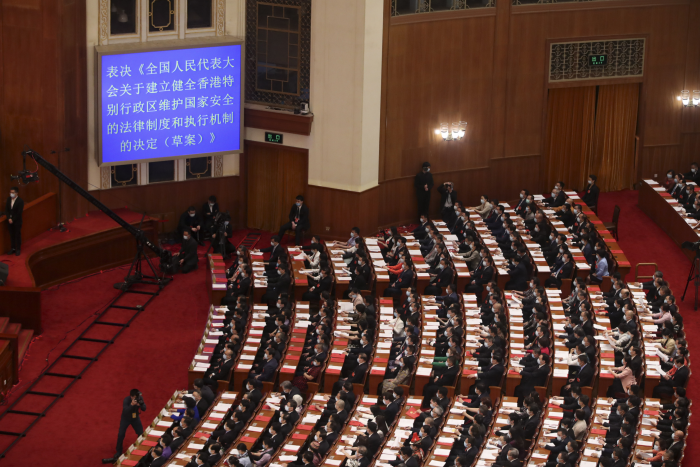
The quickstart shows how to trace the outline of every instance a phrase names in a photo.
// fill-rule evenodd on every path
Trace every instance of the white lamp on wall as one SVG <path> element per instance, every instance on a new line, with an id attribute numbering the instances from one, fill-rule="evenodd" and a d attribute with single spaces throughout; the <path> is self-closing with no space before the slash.
<path id="1" fill-rule="evenodd" d="M 464 136 L 466 131 L 467 122 L 463 121 L 457 121 L 459 122 L 454 122 L 450 125 L 447 123 L 441 123 L 439 128 L 435 130 L 435 134 L 441 136 L 444 141 L 457 141 L 461 140 Z"/>
<path id="2" fill-rule="evenodd" d="M 696 107 L 700 106 L 700 90 L 692 90 L 692 98 L 690 90 L 682 90 L 679 96 L 677 96 L 677 100 L 681 102 L 684 107 Z"/>

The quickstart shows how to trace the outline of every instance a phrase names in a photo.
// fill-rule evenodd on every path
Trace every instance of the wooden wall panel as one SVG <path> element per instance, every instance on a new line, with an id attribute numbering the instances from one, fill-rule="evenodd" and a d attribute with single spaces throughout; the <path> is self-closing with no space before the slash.
<path id="1" fill-rule="evenodd" d="M 489 115 L 491 100 L 491 75 L 493 48 L 489 38 L 494 35 L 495 16 L 480 17 L 390 26 L 386 96 L 386 126 L 382 181 L 413 175 L 427 159 L 443 170 L 461 170 L 485 165 L 489 157 L 491 129 L 484 115 Z M 443 122 L 449 124 L 463 119 L 469 123 L 465 141 L 445 143 L 434 131 Z"/>
<path id="2" fill-rule="evenodd" d="M 543 189 L 539 174 L 545 129 L 548 80 L 548 43 L 552 41 L 573 41 L 635 36 L 648 38 L 638 124 L 641 148 L 638 163 L 638 176 L 665 173 L 669 164 L 685 167 L 700 154 L 700 110 L 683 109 L 675 99 L 681 89 L 700 89 L 700 28 L 695 27 L 700 17 L 700 2 L 679 0 L 671 2 L 633 1 L 551 5 L 510 6 L 510 2 L 499 2 L 494 16 L 458 18 L 433 22 L 427 14 L 422 21 L 390 26 L 384 45 L 387 57 L 383 77 L 386 81 L 380 171 L 380 224 L 387 225 L 415 218 L 411 175 L 415 173 L 424 159 L 430 161 L 436 181 L 454 178 L 461 200 L 475 204 L 480 190 L 505 199 L 513 199 L 521 187 L 537 192 Z M 428 134 L 439 123 L 459 114 L 468 116 L 470 140 L 462 143 L 445 143 Z M 450 57 L 458 57 L 461 67 L 457 67 Z M 430 210 L 437 214 L 436 200 Z M 486 127 L 491 133 L 481 133 Z"/>
<path id="3" fill-rule="evenodd" d="M 151 215 L 173 213 L 175 217 L 175 225 L 181 214 L 193 203 L 199 210 L 210 195 L 216 196 L 221 210 L 230 212 L 233 224 L 237 227 L 245 227 L 245 204 L 244 187 L 239 176 L 214 178 L 155 184 L 151 185 L 119 188 L 105 190 L 93 191 L 92 194 L 111 209 L 127 207 L 138 212 L 144 212 Z"/>
<path id="4" fill-rule="evenodd" d="M 308 185 L 305 198 L 310 209 L 311 228 L 309 233 L 321 235 L 326 238 L 342 238 L 349 237 L 350 232 L 353 227 L 359 227 L 363 235 L 374 233 L 377 227 L 377 198 L 380 188 L 378 187 L 360 193 L 317 186 Z"/>
<path id="5" fill-rule="evenodd" d="M 20 152 L 29 146 L 55 165 L 58 165 L 58 154 L 64 148 L 72 148 L 69 153 L 61 154 L 61 168 L 74 180 L 85 187 L 87 179 L 86 138 L 86 94 L 85 0 L 33 0 L 29 2 L 20 1 L 4 2 L 0 12 L 0 146 L 3 156 L 0 160 L 0 199 L 4 200 L 10 187 L 15 184 L 7 175 L 17 172 L 22 166 Z M 27 203 L 49 192 L 59 193 L 59 180 L 39 167 L 40 181 L 21 188 L 20 195 Z M 88 204 L 69 190 L 61 190 L 65 220 L 84 215 Z M 34 170 L 36 166 L 29 160 L 27 168 Z"/>

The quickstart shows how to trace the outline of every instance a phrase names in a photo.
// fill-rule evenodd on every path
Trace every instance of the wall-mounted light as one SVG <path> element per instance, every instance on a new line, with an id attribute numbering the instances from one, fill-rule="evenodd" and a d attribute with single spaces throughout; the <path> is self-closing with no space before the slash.
<path id="1" fill-rule="evenodd" d="M 435 134 L 442 136 L 444 141 L 458 141 L 462 139 L 465 135 L 466 130 L 467 122 L 463 121 L 454 122 L 450 125 L 447 123 L 441 123 L 439 128 L 435 130 Z"/>
<path id="2" fill-rule="evenodd" d="M 679 96 L 677 96 L 677 100 L 681 102 L 684 107 L 695 107 L 700 106 L 700 90 L 696 90 L 692 91 L 692 100 L 691 97 L 691 92 L 688 90 L 682 90 Z"/>

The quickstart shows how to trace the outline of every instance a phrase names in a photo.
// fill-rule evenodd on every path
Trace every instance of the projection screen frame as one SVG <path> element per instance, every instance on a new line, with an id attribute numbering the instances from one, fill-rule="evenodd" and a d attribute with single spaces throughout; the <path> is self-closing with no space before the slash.
<path id="1" fill-rule="evenodd" d="M 244 131 L 245 63 L 245 42 L 243 38 L 232 36 L 224 37 L 204 37 L 172 41 L 168 40 L 133 43 L 126 43 L 102 46 L 95 46 L 95 88 L 94 92 L 96 121 L 94 139 L 95 137 L 95 158 L 99 167 L 143 163 L 150 162 L 213 156 L 244 153 Z M 236 45 L 241 45 L 240 110 L 239 149 L 227 151 L 196 153 L 188 155 L 147 158 L 116 162 L 103 162 L 102 145 L 102 57 L 108 55 L 114 55 L 145 52 L 152 52 L 221 46 Z"/>

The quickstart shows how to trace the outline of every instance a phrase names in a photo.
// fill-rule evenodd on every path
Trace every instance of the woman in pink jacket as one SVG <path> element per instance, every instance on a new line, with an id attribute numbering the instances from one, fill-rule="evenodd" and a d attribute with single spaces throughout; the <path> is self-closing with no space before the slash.
<path id="1" fill-rule="evenodd" d="M 631 386 L 637 384 L 633 370 L 630 367 L 631 357 L 628 353 L 624 358 L 623 366 L 611 368 L 611 371 L 615 378 L 613 384 L 609 387 L 607 395 L 608 397 L 612 397 L 617 393 L 626 393 Z"/>

